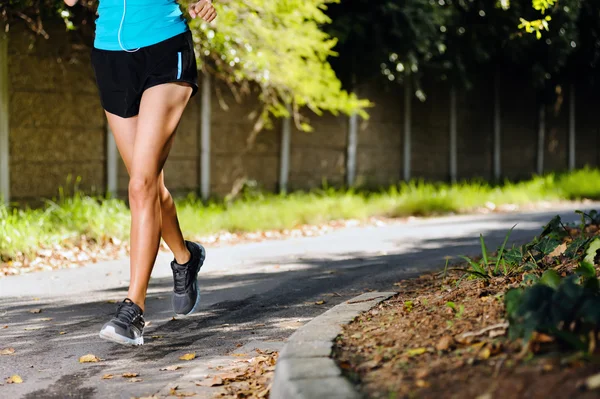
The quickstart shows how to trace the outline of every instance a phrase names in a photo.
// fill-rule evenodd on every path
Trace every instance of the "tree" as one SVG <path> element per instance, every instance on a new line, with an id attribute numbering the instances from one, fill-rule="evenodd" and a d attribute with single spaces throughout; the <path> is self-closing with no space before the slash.
<path id="1" fill-rule="evenodd" d="M 331 22 L 324 12 L 328 4 L 337 0 L 224 0 L 215 3 L 219 15 L 216 23 L 210 25 L 197 20 L 191 21 L 190 25 L 194 34 L 200 66 L 228 84 L 236 95 L 248 93 L 253 86 L 259 87 L 263 106 L 256 118 L 255 131 L 270 125 L 272 116 L 278 117 L 288 115 L 288 105 L 292 108 L 295 122 L 301 130 L 311 130 L 308 120 L 299 113 L 305 107 L 317 114 L 327 111 L 334 113 L 342 112 L 347 114 L 358 113 L 366 117 L 365 109 L 370 103 L 344 90 L 327 59 L 336 55 L 332 50 L 337 41 L 319 28 Z M 73 9 L 67 9 L 61 0 L 9 0 L 0 4 L 0 17 L 9 24 L 18 19 L 23 19 L 37 33 L 47 36 L 43 29 L 43 20 L 58 16 L 64 17 L 68 28 L 77 29 L 82 26 L 92 26 L 97 2 L 93 0 L 80 0 L 80 4 Z M 186 7 L 188 0 L 184 0 L 181 5 Z"/>

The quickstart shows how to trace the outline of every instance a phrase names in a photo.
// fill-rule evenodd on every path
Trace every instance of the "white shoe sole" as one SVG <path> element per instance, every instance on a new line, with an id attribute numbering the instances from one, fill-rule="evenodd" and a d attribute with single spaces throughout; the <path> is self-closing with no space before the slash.
<path id="1" fill-rule="evenodd" d="M 100 338 L 114 342 L 119 344 L 131 346 L 136 346 L 143 345 L 144 341 L 143 336 L 133 339 L 122 336 L 116 333 L 115 329 L 111 326 L 107 326 L 100 331 L 99 336 Z"/>

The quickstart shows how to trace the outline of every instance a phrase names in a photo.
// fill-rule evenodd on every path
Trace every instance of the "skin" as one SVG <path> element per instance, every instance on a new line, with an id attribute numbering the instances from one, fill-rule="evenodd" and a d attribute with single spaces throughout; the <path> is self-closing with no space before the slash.
<path id="1" fill-rule="evenodd" d="M 186 84 L 168 83 L 148 88 L 142 95 L 139 114 L 135 117 L 125 118 L 106 112 L 107 118 L 120 153 L 130 177 L 129 186 L 129 200 L 132 217 L 130 250 L 130 284 L 127 297 L 144 310 L 148 285 L 159 247 L 161 236 L 172 251 L 177 262 L 181 264 L 186 263 L 190 258 L 179 224 L 173 198 L 164 183 L 163 167 L 169 154 L 181 116 L 191 96 L 192 88 Z M 202 0 L 187 7 L 191 18 L 201 18 L 207 22 L 212 22 L 217 16 L 211 0 Z M 65 4 L 72 7 L 78 0 L 64 0 Z"/>

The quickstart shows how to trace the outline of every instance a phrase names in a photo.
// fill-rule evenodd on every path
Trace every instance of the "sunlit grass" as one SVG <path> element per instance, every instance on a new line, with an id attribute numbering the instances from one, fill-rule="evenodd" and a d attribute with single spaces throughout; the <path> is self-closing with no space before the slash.
<path id="1" fill-rule="evenodd" d="M 508 182 L 494 186 L 484 182 L 464 182 L 453 184 L 437 184 L 420 181 L 399 184 L 378 192 L 351 190 L 324 189 L 280 195 L 252 192 L 235 201 L 205 204 L 193 195 L 176 201 L 182 230 L 187 237 L 196 237 L 224 231 L 245 232 L 272 229 L 287 229 L 306 224 L 317 224 L 339 219 L 362 219 L 373 216 L 399 217 L 413 215 L 423 216 L 464 212 L 488 205 L 514 204 L 519 205 L 546 200 L 600 199 L 600 170 L 588 168 L 565 174 L 552 174 L 517 183 Z M 130 214 L 124 201 L 116 199 L 93 198 L 77 192 L 73 195 L 65 195 L 61 193 L 58 199 L 46 202 L 45 206 L 39 209 L 13 209 L 0 204 L 0 257 L 5 260 L 13 258 L 19 254 L 32 255 L 40 248 L 74 245 L 83 240 L 103 242 L 111 238 L 126 240 L 129 235 Z"/>

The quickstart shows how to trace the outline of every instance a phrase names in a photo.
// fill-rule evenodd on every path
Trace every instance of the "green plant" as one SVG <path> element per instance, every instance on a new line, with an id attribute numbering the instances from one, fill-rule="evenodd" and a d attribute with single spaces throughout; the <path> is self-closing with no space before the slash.
<path id="1" fill-rule="evenodd" d="M 480 233 L 480 244 L 482 253 L 480 262 L 465 256 L 461 256 L 462 259 L 466 260 L 470 268 L 466 269 L 463 269 L 466 273 L 478 278 L 482 278 L 486 279 L 500 275 L 508 276 L 516 264 L 513 254 L 507 261 L 506 257 L 506 245 L 512 232 L 516 226 L 515 224 L 507 233 L 501 246 L 498 250 L 495 256 L 493 254 L 489 254 L 483 237 Z M 520 261 L 522 257 L 517 260 Z"/>
<path id="2" fill-rule="evenodd" d="M 453 310 L 455 315 L 455 318 L 458 319 L 462 318 L 465 308 L 464 304 L 460 304 L 458 307 L 454 302 L 450 301 L 446 303 L 446 306 Z"/>
<path id="3" fill-rule="evenodd" d="M 559 280 L 549 272 L 545 273 L 548 278 L 530 287 L 509 290 L 505 296 L 505 303 L 507 318 L 509 322 L 509 339 L 521 338 L 526 348 L 535 332 L 546 334 L 555 338 L 558 344 L 568 348 L 583 351 L 589 351 L 594 349 L 600 328 L 600 285 L 595 275 L 591 275 L 586 267 L 587 277 L 575 275 Z"/>

